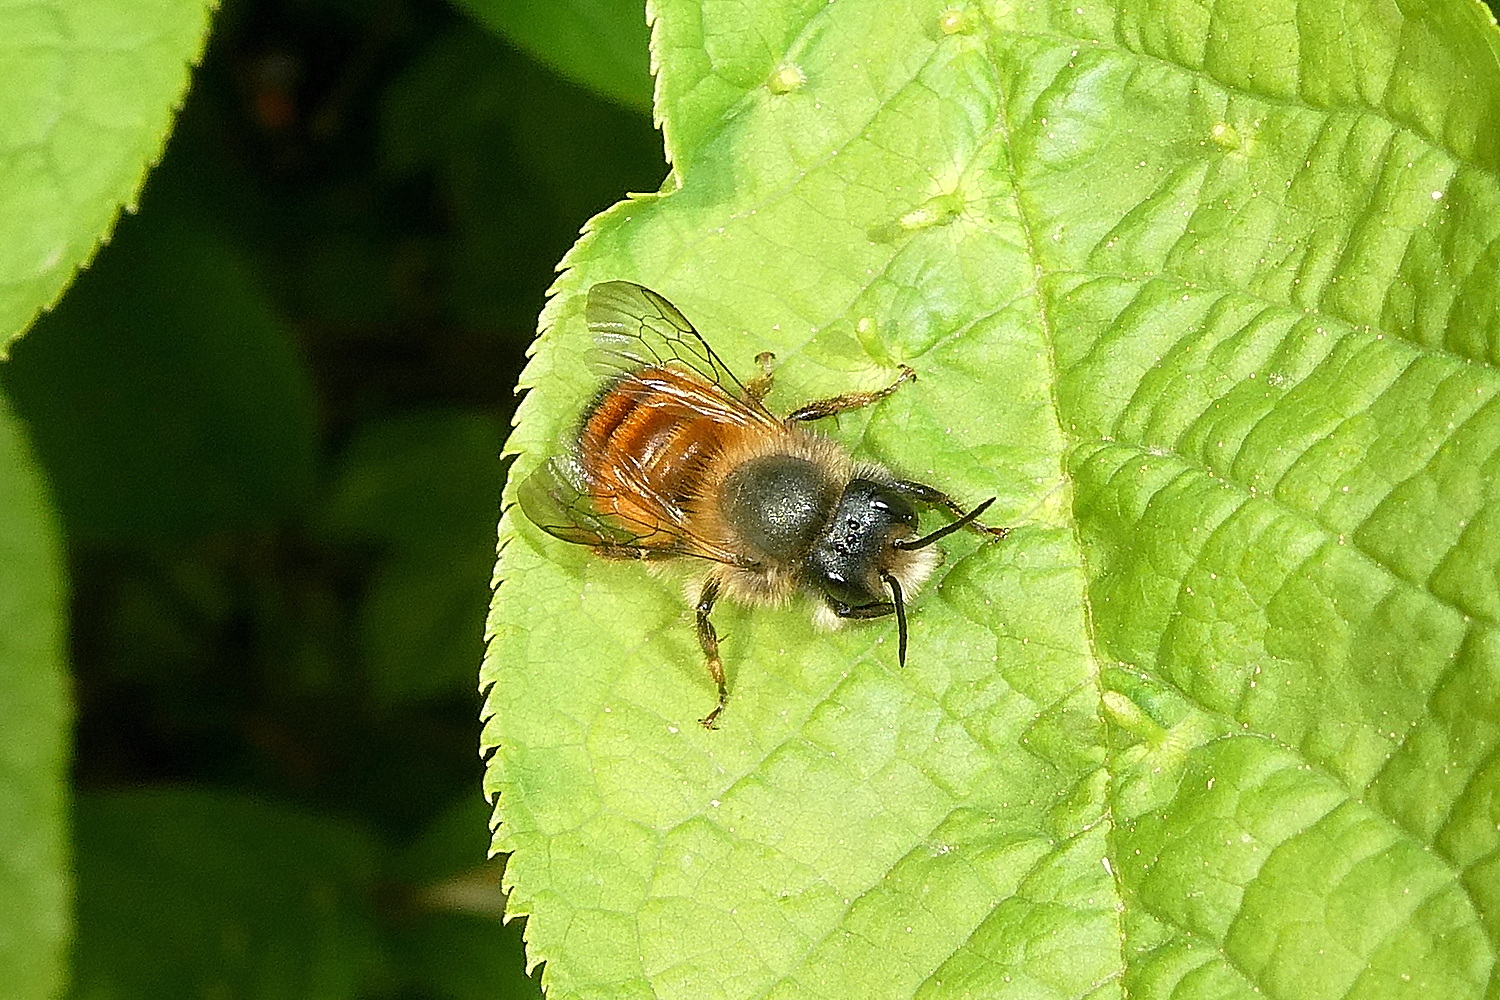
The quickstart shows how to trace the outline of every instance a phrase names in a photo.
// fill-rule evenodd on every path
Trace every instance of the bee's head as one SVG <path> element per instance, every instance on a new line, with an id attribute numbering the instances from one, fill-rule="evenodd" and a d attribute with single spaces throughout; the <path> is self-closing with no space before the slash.
<path id="1" fill-rule="evenodd" d="M 807 556 L 806 571 L 837 618 L 874 618 L 896 613 L 901 633 L 901 657 L 904 662 L 905 636 L 904 600 L 932 571 L 941 559 L 936 549 L 902 546 L 916 536 L 917 512 L 912 500 L 897 489 L 868 479 L 854 478 L 845 488 L 828 523 Z"/>

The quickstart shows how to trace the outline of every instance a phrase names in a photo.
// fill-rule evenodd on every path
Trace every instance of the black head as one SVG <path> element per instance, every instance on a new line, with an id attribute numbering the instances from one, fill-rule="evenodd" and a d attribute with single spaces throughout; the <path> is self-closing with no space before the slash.
<path id="1" fill-rule="evenodd" d="M 903 586 L 920 582 L 936 563 L 931 557 L 924 564 L 916 552 L 971 523 L 993 503 L 993 498 L 952 522 L 924 536 L 916 537 L 917 515 L 911 489 L 855 478 L 844 488 L 829 522 L 806 557 L 806 573 L 836 615 L 845 618 L 875 618 L 895 613 L 898 623 L 900 662 L 904 665 L 907 641 Z"/>
<path id="2" fill-rule="evenodd" d="M 840 617 L 877 617 L 893 613 L 892 595 L 886 584 L 884 566 L 893 551 L 893 541 L 914 535 L 918 515 L 911 501 L 891 488 L 867 479 L 854 479 L 846 486 L 827 525 L 807 555 L 806 568 L 810 581 L 820 589 L 828 603 Z"/>

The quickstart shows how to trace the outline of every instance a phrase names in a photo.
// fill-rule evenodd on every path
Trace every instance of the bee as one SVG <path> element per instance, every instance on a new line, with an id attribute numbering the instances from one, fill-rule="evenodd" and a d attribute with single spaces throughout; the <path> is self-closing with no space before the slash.
<path id="1" fill-rule="evenodd" d="M 804 425 L 878 402 L 917 376 L 909 367 L 888 387 L 815 400 L 779 418 L 762 403 L 773 382 L 770 352 L 759 355 L 760 374 L 742 383 L 680 312 L 663 296 L 638 284 L 616 280 L 592 286 L 585 313 L 606 383 L 585 409 L 569 447 L 536 471 L 518 487 L 517 500 L 527 518 L 548 534 L 612 558 L 693 560 L 697 638 L 719 697 L 714 708 L 699 722 L 712 730 L 726 705 L 729 690 L 711 613 L 721 596 L 750 605 L 780 605 L 799 592 L 816 598 L 815 623 L 832 629 L 846 619 L 897 618 L 899 662 L 904 666 L 907 648 L 906 604 L 942 560 L 933 543 L 964 526 L 1001 539 L 1009 529 L 987 527 L 976 521 L 995 498 L 967 511 L 934 487 L 900 478 L 882 465 L 854 461 L 847 449 Z M 947 509 L 956 519 L 926 534 L 918 534 L 918 511 L 930 508 Z"/>

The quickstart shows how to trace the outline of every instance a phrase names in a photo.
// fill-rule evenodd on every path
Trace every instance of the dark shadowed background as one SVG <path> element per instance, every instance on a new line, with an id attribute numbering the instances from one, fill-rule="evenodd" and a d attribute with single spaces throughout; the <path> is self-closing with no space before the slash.
<path id="1" fill-rule="evenodd" d="M 62 514 L 71 565 L 71 645 L 77 698 L 74 993 L 118 996 L 487 997 L 538 995 L 522 971 L 519 924 L 503 927 L 498 862 L 486 863 L 476 682 L 503 470 L 497 455 L 513 409 L 513 386 L 555 265 L 587 219 L 628 192 L 656 190 L 667 171 L 650 119 L 643 16 L 632 4 L 473 2 L 467 11 L 429 0 L 231 0 L 216 14 L 213 36 L 162 162 L 91 268 L 20 343 L 0 376 L 31 433 Z"/>

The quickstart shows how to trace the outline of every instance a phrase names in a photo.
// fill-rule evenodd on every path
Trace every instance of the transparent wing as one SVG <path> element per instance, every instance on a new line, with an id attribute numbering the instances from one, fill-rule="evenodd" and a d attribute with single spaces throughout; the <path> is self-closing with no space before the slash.
<path id="1" fill-rule="evenodd" d="M 660 294 L 633 282 L 614 280 L 591 286 L 586 309 L 587 323 L 595 338 L 594 366 L 605 373 L 631 372 L 646 366 L 687 369 L 743 405 L 761 413 L 767 413 L 758 401 L 751 398 L 743 385 L 679 310 Z"/>
<path id="2" fill-rule="evenodd" d="M 706 382 L 696 371 L 657 365 L 633 369 L 619 376 L 609 390 L 610 396 L 625 397 L 648 402 L 653 409 L 677 415 L 684 419 L 704 418 L 720 424 L 743 428 L 758 428 L 764 433 L 785 434 L 784 423 L 748 396 L 736 396 L 718 385 Z"/>
<path id="3" fill-rule="evenodd" d="M 595 342 L 591 359 L 596 369 L 613 377 L 605 398 L 632 397 L 658 412 L 740 428 L 757 428 L 760 432 L 786 433 L 785 425 L 755 400 L 687 320 L 666 298 L 638 284 L 616 280 L 592 286 L 585 311 Z M 517 487 L 518 501 L 524 515 L 543 530 L 563 540 L 594 547 L 607 554 L 649 557 L 690 556 L 735 565 L 746 565 L 745 559 L 694 533 L 683 502 L 658 495 L 637 457 L 603 445 L 588 476 L 576 452 L 551 459 Z"/>
<path id="4" fill-rule="evenodd" d="M 552 535 L 566 541 L 592 546 L 640 548 L 640 535 L 606 519 L 589 500 L 588 494 L 580 484 L 577 471 L 567 459 L 553 458 L 534 471 L 517 487 L 517 501 L 523 513 L 533 524 Z"/>
<path id="5" fill-rule="evenodd" d="M 575 461 L 568 458 L 552 458 L 523 481 L 517 491 L 517 501 L 524 515 L 541 529 L 559 539 L 604 550 L 606 554 L 652 557 L 688 556 L 740 566 L 745 560 L 689 531 L 685 513 L 655 493 L 641 478 L 628 477 L 618 489 L 587 485 Z"/>

